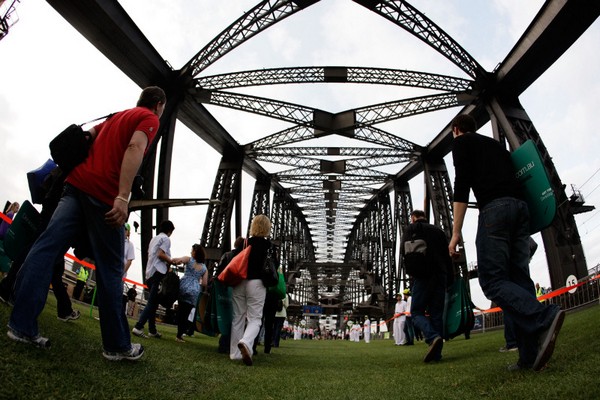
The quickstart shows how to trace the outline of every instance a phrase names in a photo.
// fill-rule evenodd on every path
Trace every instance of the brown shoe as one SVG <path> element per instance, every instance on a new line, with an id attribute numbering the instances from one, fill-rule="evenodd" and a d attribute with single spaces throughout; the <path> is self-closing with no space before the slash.
<path id="1" fill-rule="evenodd" d="M 553 353 L 557 337 L 562 326 L 565 316 L 565 311 L 559 310 L 553 320 L 549 328 L 540 334 L 538 354 L 532 368 L 534 371 L 538 371 L 542 370 L 550 359 Z"/>
<path id="2" fill-rule="evenodd" d="M 242 355 L 242 360 L 246 366 L 252 366 L 253 362 L 251 353 L 247 346 L 242 342 L 241 341 L 238 343 L 238 347 Z"/>

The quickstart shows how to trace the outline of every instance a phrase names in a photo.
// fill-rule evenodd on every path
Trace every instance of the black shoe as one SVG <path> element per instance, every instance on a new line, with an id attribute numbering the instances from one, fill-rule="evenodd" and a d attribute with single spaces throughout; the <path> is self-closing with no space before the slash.
<path id="1" fill-rule="evenodd" d="M 530 370 L 532 368 L 529 366 L 525 366 L 518 362 L 519 363 L 509 365 L 507 368 L 507 369 L 509 372 L 522 371 Z"/>
<path id="2" fill-rule="evenodd" d="M 443 345 L 443 339 L 439 336 L 435 338 L 434 338 L 430 345 L 429 346 L 428 351 L 422 360 L 426 363 L 436 360 L 436 358 L 439 358 L 438 354 L 440 350 Z"/>
<path id="3" fill-rule="evenodd" d="M 532 368 L 535 371 L 539 371 L 544 368 L 552 356 L 554 349 L 556 340 L 565 318 L 565 311 L 559 309 L 548 329 L 540 333 L 538 354 Z"/>
<path id="4" fill-rule="evenodd" d="M 158 332 L 153 333 L 149 332 L 147 336 L 153 338 L 160 339 L 162 336 L 162 334 L 157 331 Z"/>

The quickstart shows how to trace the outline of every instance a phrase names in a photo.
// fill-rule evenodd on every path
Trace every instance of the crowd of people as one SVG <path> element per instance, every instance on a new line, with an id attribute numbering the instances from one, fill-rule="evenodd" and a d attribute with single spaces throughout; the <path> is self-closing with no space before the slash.
<path id="1" fill-rule="evenodd" d="M 61 278 L 64 271 L 63 255 L 71 246 L 79 251 L 82 258 L 94 264 L 103 356 L 112 361 L 141 359 L 145 350 L 141 344 L 131 342 L 131 334 L 143 338 L 162 338 L 156 323 L 162 288 L 166 286 L 166 277 L 173 267 L 181 265 L 185 273 L 178 284 L 176 341 L 183 344 L 185 335 L 193 334 L 195 317 L 200 299 L 210 286 L 230 303 L 230 322 L 222 331 L 218 349 L 248 366 L 252 366 L 258 343 L 263 342 L 265 354 L 279 346 L 282 339 L 346 338 L 351 341 L 371 342 L 372 326 L 369 316 L 343 330 L 324 332 L 287 321 L 288 296 L 275 295 L 265 282 L 264 261 L 278 250 L 270 238 L 271 222 L 266 215 L 256 215 L 251 221 L 248 239 L 238 238 L 232 250 L 224 254 L 218 265 L 217 275 L 249 245 L 246 277 L 233 287 L 225 287 L 223 283 L 209 278 L 205 250 L 198 244 L 193 244 L 189 256 L 171 257 L 171 238 L 176 227 L 167 219 L 159 224 L 156 235 L 149 243 L 145 280 L 148 290 L 147 301 L 131 331 L 126 315 L 134 316 L 137 293 L 135 287 L 124 297 L 123 280 L 135 257 L 129 237 L 128 206 L 134 179 L 146 152 L 159 130 L 159 120 L 165 108 L 167 95 L 159 87 L 148 87 L 142 91 L 136 107 L 114 114 L 89 130 L 93 144 L 86 159 L 71 170 L 56 175 L 42 210 L 42 221 L 35 241 L 13 260 L 11 269 L 0 285 L 0 298 L 13 306 L 7 332 L 9 339 L 50 349 L 51 340 L 40 335 L 37 319 L 45 305 L 50 283 L 57 298 L 59 320 L 70 321 L 79 318 L 79 311 L 73 310 Z M 456 277 L 452 259 L 460 256 L 461 232 L 471 189 L 477 201 L 479 220 L 476 240 L 479 280 L 485 296 L 502 308 L 511 328 L 511 346 L 519 351 L 519 359 L 510 370 L 543 370 L 552 354 L 566 313 L 557 306 L 537 301 L 542 289 L 534 286 L 529 274 L 530 239 L 528 205 L 519 198 L 509 152 L 497 141 L 476 133 L 476 123 L 469 115 L 459 115 L 452 122 L 455 181 L 452 237 L 448 239 L 443 230 L 427 222 L 424 211 L 414 210 L 400 244 L 401 255 L 407 259 L 415 253 L 409 242 L 417 236 L 427 244 L 416 265 L 410 265 L 410 287 L 397 294 L 392 324 L 394 344 L 398 346 L 413 345 L 415 340 L 423 340 L 428 347 L 423 359 L 426 363 L 441 360 L 444 346 L 444 308 L 446 292 Z M 79 299 L 91 273 L 83 264 L 78 271 L 72 298 Z M 5 214 L 11 219 L 19 210 L 19 203 L 11 203 Z M 7 222 L 0 224 L 0 239 L 6 234 Z M 54 268 L 46 268 L 47 260 L 54 260 Z"/>

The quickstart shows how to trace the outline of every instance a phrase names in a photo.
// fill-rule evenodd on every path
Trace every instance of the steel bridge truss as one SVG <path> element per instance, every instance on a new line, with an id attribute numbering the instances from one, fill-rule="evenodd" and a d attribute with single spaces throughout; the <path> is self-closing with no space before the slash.
<path id="1" fill-rule="evenodd" d="M 372 125 L 413 115 L 458 105 L 458 88 L 465 95 L 473 82 L 444 76 L 403 71 L 374 69 L 375 77 L 368 79 L 364 74 L 370 70 L 365 68 L 323 67 L 319 68 L 293 68 L 239 73 L 232 76 L 226 74 L 204 80 L 198 79 L 198 87 L 208 86 L 215 88 L 222 86 L 232 87 L 316 81 L 348 82 L 349 71 L 356 70 L 362 72 L 359 83 L 371 83 L 380 81 L 383 74 L 388 84 L 408 84 L 412 86 L 450 90 L 450 92 L 378 104 L 334 114 L 300 105 L 235 93 L 197 88 L 189 92 L 199 103 L 216 105 L 272 117 L 293 123 L 295 126 L 244 146 L 245 156 L 254 160 L 293 167 L 273 175 L 273 179 L 288 185 L 290 192 L 301 208 L 314 211 L 306 216 L 315 239 L 326 240 L 326 245 L 315 252 L 317 259 L 325 258 L 329 262 L 340 258 L 343 253 L 344 240 L 352 226 L 352 220 L 372 195 L 372 191 L 389 180 L 390 175 L 375 168 L 390 165 L 399 165 L 420 157 L 422 150 L 420 146 L 377 128 Z M 354 138 L 380 147 L 308 147 L 290 146 L 296 143 L 333 134 Z M 357 190 L 357 185 L 346 182 L 362 178 L 362 188 Z M 334 74 L 339 79 L 331 79 Z"/>
<path id="2" fill-rule="evenodd" d="M 395 219 L 392 214 L 388 191 L 377 189 L 389 184 L 393 177 L 375 168 L 412 162 L 423 165 L 426 191 L 426 214 L 432 213 L 434 222 L 450 237 L 452 226 L 452 190 L 445 164 L 441 158 L 424 157 L 424 149 L 393 134 L 378 129 L 374 125 L 392 120 L 460 105 L 471 100 L 489 76 L 475 60 L 440 28 L 405 1 L 385 1 L 355 0 L 360 4 L 408 31 L 442 54 L 474 80 L 411 71 L 357 67 L 307 67 L 266 69 L 196 77 L 189 93 L 198 103 L 215 105 L 275 118 L 291 123 L 291 127 L 244 146 L 245 158 L 291 167 L 268 177 L 284 185 L 304 219 L 306 232 L 310 235 L 314 258 L 305 260 L 331 263 L 343 257 L 345 263 L 361 261 L 359 279 L 363 296 L 350 295 L 345 299 L 347 285 L 331 285 L 332 274 L 326 274 L 323 282 L 319 280 L 322 275 L 313 263 L 303 281 L 304 293 L 301 300 L 307 303 L 323 301 L 329 306 L 335 304 L 342 309 L 347 304 L 376 307 L 391 302 L 400 285 L 407 285 L 402 264 L 395 265 L 396 236 L 407 226 L 412 208 L 409 184 L 395 182 Z M 251 86 L 307 83 L 354 83 L 408 86 L 440 91 L 432 95 L 377 104 L 333 114 L 321 110 L 281 101 L 229 92 L 224 90 Z M 313 3 L 274 2 L 271 6 L 273 13 L 264 11 L 269 2 L 264 2 L 246 14 L 203 49 L 189 64 L 195 77 L 213 61 L 259 31 Z M 363 141 L 372 147 L 305 147 L 292 145 L 329 135 L 337 135 Z M 254 193 L 252 215 L 258 213 L 257 201 L 261 201 L 263 213 L 269 210 L 264 204 L 268 196 L 264 187 Z M 467 277 L 466 256 L 463 250 L 461 259 L 456 261 L 457 272 Z M 348 274 L 335 274 L 341 281 L 348 282 Z M 319 293 L 329 293 L 321 300 Z M 364 298 L 369 293 L 369 302 Z"/>

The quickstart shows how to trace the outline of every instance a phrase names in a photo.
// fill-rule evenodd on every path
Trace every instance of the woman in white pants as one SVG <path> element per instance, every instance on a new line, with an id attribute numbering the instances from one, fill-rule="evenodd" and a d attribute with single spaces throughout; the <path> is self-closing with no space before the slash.
<path id="1" fill-rule="evenodd" d="M 268 250 L 271 246 L 271 242 L 268 238 L 271 230 L 271 223 L 267 216 L 261 214 L 254 217 L 252 221 L 249 234 L 248 244 L 251 248 L 248 263 L 248 271 L 247 278 L 233 288 L 232 298 L 233 314 L 230 348 L 230 359 L 235 360 L 242 360 L 248 366 L 252 366 L 253 344 L 260 330 L 264 303 L 266 294 L 266 289 L 261 278 L 262 270 Z"/>

